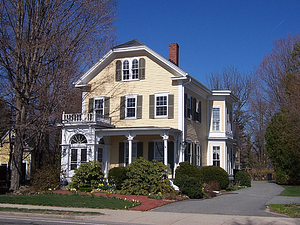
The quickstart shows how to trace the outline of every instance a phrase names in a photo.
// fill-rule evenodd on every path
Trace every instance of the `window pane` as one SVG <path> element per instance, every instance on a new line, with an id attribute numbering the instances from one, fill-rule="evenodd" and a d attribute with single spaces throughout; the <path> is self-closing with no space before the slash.
<path id="1" fill-rule="evenodd" d="M 75 170 L 77 167 L 77 149 L 71 149 L 71 170 Z"/>
<path id="2" fill-rule="evenodd" d="M 95 109 L 103 109 L 103 99 L 98 99 L 100 100 L 95 100 Z"/>
<path id="3" fill-rule="evenodd" d="M 218 146 L 213 146 L 213 165 L 218 166 L 220 166 L 220 147 Z"/>
<path id="4" fill-rule="evenodd" d="M 87 162 L 87 149 L 81 149 L 81 163 L 86 162 Z"/>
<path id="5" fill-rule="evenodd" d="M 123 63 L 123 80 L 128 80 L 129 78 L 129 63 L 126 59 Z"/>
<path id="6" fill-rule="evenodd" d="M 127 98 L 126 103 L 126 117 L 135 117 L 136 105 L 136 99 L 134 98 Z"/>
<path id="7" fill-rule="evenodd" d="M 167 116 L 167 96 L 157 96 L 156 99 L 156 116 Z"/>
<path id="8" fill-rule="evenodd" d="M 164 162 L 164 147 L 163 142 L 155 142 L 154 149 L 154 159 L 160 162 Z"/>
<path id="9" fill-rule="evenodd" d="M 103 148 L 98 148 L 97 155 L 97 161 L 101 162 L 102 164 L 103 154 Z"/>

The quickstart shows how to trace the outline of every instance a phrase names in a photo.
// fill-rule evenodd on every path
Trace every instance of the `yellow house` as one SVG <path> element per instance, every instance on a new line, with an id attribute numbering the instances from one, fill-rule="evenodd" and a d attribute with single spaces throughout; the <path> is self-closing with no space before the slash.
<path id="1" fill-rule="evenodd" d="M 211 90 L 183 70 L 178 65 L 178 55 L 179 46 L 175 43 L 169 45 L 169 59 L 164 58 L 147 46 L 137 40 L 132 40 L 113 48 L 91 68 L 75 83 L 75 87 L 82 89 L 82 112 L 73 114 L 63 114 L 61 127 L 62 131 L 62 150 L 61 165 L 67 179 L 73 176 L 74 170 L 82 163 L 92 160 L 99 160 L 103 166 L 103 170 L 106 176 L 110 168 L 127 165 L 131 163 L 135 157 L 143 157 L 149 160 L 155 159 L 162 162 L 169 167 L 172 175 L 180 162 L 187 161 L 199 167 L 213 165 L 223 167 L 231 176 L 236 166 L 234 162 L 234 157 L 237 151 L 233 135 L 232 116 L 232 105 L 238 99 L 228 90 Z"/>
<path id="2" fill-rule="evenodd" d="M 13 131 L 8 130 L 5 134 L 1 139 L 0 148 L 0 172 L 1 170 L 0 181 L 2 182 L 7 181 L 8 177 L 9 159 L 10 157 L 11 147 L 13 151 L 13 143 L 15 135 Z M 25 149 L 23 153 L 22 168 L 22 181 L 25 181 L 30 179 L 30 172 L 31 166 L 30 168 L 31 162 L 31 155 L 29 150 Z"/>

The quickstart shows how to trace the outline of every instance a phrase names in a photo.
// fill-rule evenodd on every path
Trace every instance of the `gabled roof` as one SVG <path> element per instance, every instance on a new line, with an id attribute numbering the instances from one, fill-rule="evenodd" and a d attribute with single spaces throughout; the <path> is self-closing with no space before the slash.
<path id="1" fill-rule="evenodd" d="M 120 48 L 135 47 L 140 46 L 145 46 L 144 44 L 136 39 L 134 39 L 132 40 L 127 42 L 116 46 L 111 49 L 115 49 Z"/>
<path id="2" fill-rule="evenodd" d="M 165 67 L 171 71 L 179 77 L 186 77 L 188 74 L 183 70 L 176 65 L 153 50 L 139 41 L 135 39 L 132 40 L 114 47 L 109 51 L 82 76 L 75 83 L 75 87 L 85 87 L 90 80 L 94 77 L 103 69 L 115 58 L 125 53 L 142 53 L 155 60 L 162 64 Z"/>

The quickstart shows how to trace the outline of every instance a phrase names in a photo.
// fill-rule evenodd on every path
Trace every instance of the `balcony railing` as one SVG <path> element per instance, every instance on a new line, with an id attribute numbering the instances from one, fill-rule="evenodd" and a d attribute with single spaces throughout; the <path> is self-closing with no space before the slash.
<path id="1" fill-rule="evenodd" d="M 80 113 L 66 114 L 63 112 L 62 117 L 62 123 L 70 123 L 87 122 L 99 122 L 111 125 L 111 118 L 107 116 L 91 113 L 83 113 L 85 114 Z"/>

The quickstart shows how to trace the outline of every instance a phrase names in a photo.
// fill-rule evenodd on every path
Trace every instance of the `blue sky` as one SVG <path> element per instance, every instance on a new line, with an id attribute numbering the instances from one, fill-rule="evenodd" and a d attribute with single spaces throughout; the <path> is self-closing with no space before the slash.
<path id="1" fill-rule="evenodd" d="M 295 35 L 300 33 L 300 1 L 296 0 L 260 0 L 205 0 L 119 0 L 118 5 L 117 37 L 118 45 L 133 39 L 137 39 L 168 59 L 168 47 L 169 43 L 179 43 L 179 66 L 200 81 L 206 84 L 206 76 L 215 71 L 220 71 L 227 66 L 234 66 L 241 72 L 248 72 L 253 71 L 253 66 L 258 65 L 262 60 L 264 56 L 272 51 L 274 40 L 287 37 L 288 34 Z"/>

